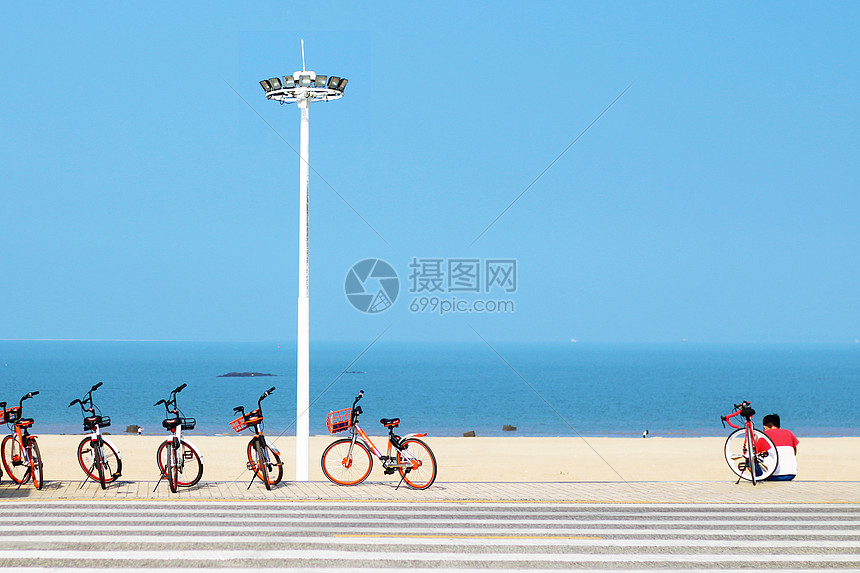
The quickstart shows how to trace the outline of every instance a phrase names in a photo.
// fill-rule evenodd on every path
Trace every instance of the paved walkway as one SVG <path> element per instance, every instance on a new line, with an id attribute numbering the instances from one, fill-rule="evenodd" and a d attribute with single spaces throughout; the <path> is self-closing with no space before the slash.
<path id="1" fill-rule="evenodd" d="M 532 483 L 489 482 L 479 483 L 435 483 L 429 490 L 417 491 L 388 482 L 368 482 L 352 487 L 337 486 L 328 482 L 283 482 L 269 492 L 257 481 L 248 490 L 246 482 L 205 482 L 171 495 L 166 483 L 161 483 L 155 490 L 155 482 L 119 481 L 103 491 L 94 482 L 68 481 L 49 481 L 40 492 L 28 484 L 18 487 L 5 479 L 0 485 L 0 500 L 151 499 L 273 500 L 444 501 L 544 501 L 646 503 L 860 503 L 860 482 L 834 482 L 804 481 L 777 483 L 766 482 L 753 486 L 747 482 L 736 485 L 733 481 L 705 482 L 584 482 Z"/>

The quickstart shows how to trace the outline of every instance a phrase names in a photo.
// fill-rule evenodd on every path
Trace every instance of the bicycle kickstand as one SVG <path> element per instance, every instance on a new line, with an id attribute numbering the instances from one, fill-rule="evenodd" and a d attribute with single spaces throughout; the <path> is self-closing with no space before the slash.
<path id="1" fill-rule="evenodd" d="M 166 474 L 164 473 L 162 473 L 153 490 L 154 493 L 157 489 L 162 480 L 164 479 Z"/>
<path id="2" fill-rule="evenodd" d="M 405 478 L 406 473 L 408 473 L 409 470 L 407 469 L 402 475 L 400 480 L 395 490 L 398 490 L 399 488 L 402 484 Z"/>
<path id="3" fill-rule="evenodd" d="M 256 472 L 252 472 L 252 477 L 247 488 L 245 488 L 249 490 L 251 486 L 256 478 L 257 477 Z"/>

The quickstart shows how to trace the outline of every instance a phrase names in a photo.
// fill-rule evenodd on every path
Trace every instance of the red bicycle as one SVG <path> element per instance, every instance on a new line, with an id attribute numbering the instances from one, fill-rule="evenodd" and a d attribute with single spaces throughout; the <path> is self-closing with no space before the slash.
<path id="1" fill-rule="evenodd" d="M 742 478 L 756 485 L 757 481 L 764 480 L 773 474 L 778 464 L 778 456 L 775 444 L 765 433 L 754 428 L 752 418 L 755 413 L 749 401 L 742 401 L 741 404 L 734 405 L 735 412 L 727 416 L 721 416 L 724 428 L 726 424 L 737 429 L 729 435 L 725 444 L 724 451 L 725 458 L 729 466 L 738 477 L 738 484 Z M 741 416 L 745 421 L 742 426 L 733 424 L 730 419 L 736 416 Z"/>

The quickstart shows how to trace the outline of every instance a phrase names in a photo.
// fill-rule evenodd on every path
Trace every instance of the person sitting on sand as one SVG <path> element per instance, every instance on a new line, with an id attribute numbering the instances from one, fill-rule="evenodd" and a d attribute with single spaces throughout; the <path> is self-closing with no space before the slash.
<path id="1" fill-rule="evenodd" d="M 800 442 L 790 430 L 780 428 L 780 418 L 778 414 L 771 414 L 764 416 L 762 421 L 765 434 L 773 441 L 778 453 L 778 465 L 772 476 L 766 479 L 773 481 L 789 481 L 795 478 L 797 471 L 797 461 L 796 457 L 797 445 Z"/>

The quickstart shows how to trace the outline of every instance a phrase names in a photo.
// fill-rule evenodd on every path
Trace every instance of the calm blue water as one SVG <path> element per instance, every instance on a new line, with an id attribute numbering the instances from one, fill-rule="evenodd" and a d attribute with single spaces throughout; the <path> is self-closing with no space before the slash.
<path id="1" fill-rule="evenodd" d="M 860 345 L 704 345 L 682 344 L 644 345 L 535 344 L 501 345 L 495 347 L 516 372 L 485 344 L 410 344 L 378 342 L 352 364 L 365 348 L 365 344 L 319 343 L 311 345 L 311 434 L 326 434 L 325 413 L 349 406 L 357 390 L 365 390 L 363 426 L 380 434 L 379 417 L 401 417 L 403 432 L 420 431 L 453 437 L 471 429 L 479 435 L 569 436 L 578 432 L 583 435 L 639 436 L 647 428 L 652 436 L 727 435 L 718 418 L 736 402 L 747 398 L 758 412 L 757 421 L 766 413 L 779 412 L 785 426 L 801 436 L 860 435 Z M 25 403 L 25 416 L 36 418 L 36 433 L 81 432 L 79 409 L 66 406 L 100 380 L 105 384 L 95 393 L 96 403 L 113 421 L 112 431 L 120 433 L 130 424 L 143 425 L 147 434 L 160 434 L 163 408 L 151 405 L 181 383 L 189 385 L 180 395 L 180 408 L 198 420 L 197 434 L 231 433 L 232 406 L 254 407 L 258 396 L 271 385 L 278 390 L 264 402 L 268 434 L 294 434 L 295 402 L 295 345 L 262 343 L 32 342 L 0 342 L 0 400 L 15 401 L 28 391 L 39 390 L 41 394 Z M 278 374 L 270 378 L 217 378 L 229 371 L 254 371 Z M 501 432 L 504 423 L 518 427 L 516 432 Z"/>

